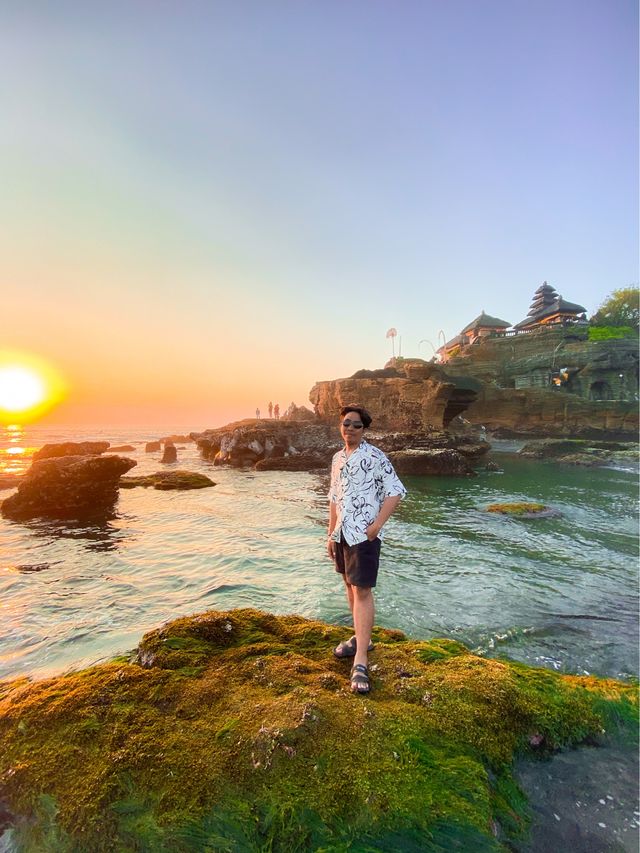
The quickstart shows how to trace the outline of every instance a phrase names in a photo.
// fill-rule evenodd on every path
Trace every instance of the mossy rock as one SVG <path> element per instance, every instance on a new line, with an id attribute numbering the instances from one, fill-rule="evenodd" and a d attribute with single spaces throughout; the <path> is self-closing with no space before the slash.
<path id="1" fill-rule="evenodd" d="M 120 488 L 151 487 L 160 490 L 183 490 L 205 488 L 217 485 L 210 478 L 200 473 L 179 470 L 177 471 L 157 472 L 148 476 L 122 477 L 119 482 Z"/>
<path id="2" fill-rule="evenodd" d="M 476 656 L 452 639 L 412 642 L 399 632 L 376 628 L 371 658 L 372 694 L 363 698 L 348 691 L 349 663 L 333 658 L 332 648 L 347 636 L 347 629 L 291 616 L 278 616 L 246 609 L 181 618 L 145 635 L 133 660 L 122 659 L 40 682 L 0 682 L 0 775 L 5 803 L 14 819 L 16 849 L 24 851 L 248 851 L 506 851 L 511 843 L 527 834 L 527 804 L 512 775 L 514 756 L 536 749 L 549 751 L 595 737 L 613 721 L 637 719 L 637 687 L 609 680 L 570 676 Z"/>
<path id="3" fill-rule="evenodd" d="M 489 505 L 485 509 L 487 512 L 506 515 L 519 518 L 555 518 L 563 516 L 559 511 L 540 503 L 524 502 L 516 502 L 514 503 L 498 503 Z"/>

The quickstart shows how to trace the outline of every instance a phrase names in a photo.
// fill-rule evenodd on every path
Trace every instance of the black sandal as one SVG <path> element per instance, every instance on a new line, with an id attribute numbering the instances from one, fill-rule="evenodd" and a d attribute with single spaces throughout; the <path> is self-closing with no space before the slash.
<path id="1" fill-rule="evenodd" d="M 356 664 L 352 667 L 351 674 L 351 692 L 359 694 L 369 694 L 371 687 L 367 666 L 360 664 Z"/>
<path id="2" fill-rule="evenodd" d="M 340 659 L 354 657 L 357 649 L 356 638 L 354 634 L 350 639 L 339 643 L 338 645 L 333 651 L 334 656 Z M 369 642 L 368 651 L 369 652 L 373 651 L 374 647 L 373 643 Z"/>

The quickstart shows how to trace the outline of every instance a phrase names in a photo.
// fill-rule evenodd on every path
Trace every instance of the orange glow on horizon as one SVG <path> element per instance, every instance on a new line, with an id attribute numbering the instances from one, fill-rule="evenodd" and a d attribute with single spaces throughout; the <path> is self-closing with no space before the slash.
<path id="1" fill-rule="evenodd" d="M 33 355 L 11 351 L 1 351 L 0 356 L 0 423 L 6 424 L 8 429 L 14 431 L 17 417 L 23 423 L 35 421 L 61 401 L 65 395 L 65 388 L 62 379 L 52 366 Z"/>

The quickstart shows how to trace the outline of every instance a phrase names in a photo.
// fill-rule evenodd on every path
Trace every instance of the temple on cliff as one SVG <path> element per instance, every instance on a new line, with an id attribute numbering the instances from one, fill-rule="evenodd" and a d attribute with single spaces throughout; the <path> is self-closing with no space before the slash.
<path id="1" fill-rule="evenodd" d="M 478 342 L 483 338 L 492 337 L 513 336 L 533 331 L 541 327 L 564 326 L 571 324 L 586 324 L 586 310 L 583 306 L 564 300 L 546 281 L 535 291 L 528 314 L 524 319 L 512 327 L 509 322 L 487 315 L 484 310 L 455 337 L 445 343 L 437 352 L 441 362 L 445 363 L 450 359 L 456 356 L 466 347 Z"/>
<path id="2" fill-rule="evenodd" d="M 546 281 L 536 290 L 527 316 L 513 327 L 516 331 L 529 331 L 541 325 L 579 323 L 586 323 L 586 310 L 583 306 L 564 300 Z"/>

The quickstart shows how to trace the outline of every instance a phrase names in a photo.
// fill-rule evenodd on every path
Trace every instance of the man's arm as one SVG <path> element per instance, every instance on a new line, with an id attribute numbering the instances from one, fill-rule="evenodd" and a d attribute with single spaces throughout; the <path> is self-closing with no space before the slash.
<path id="1" fill-rule="evenodd" d="M 402 499 L 403 495 L 393 495 L 386 498 L 382 504 L 378 516 L 374 521 L 367 529 L 367 537 L 371 542 L 377 537 L 381 529 L 400 503 Z"/>
<path id="2" fill-rule="evenodd" d="M 334 530 L 337 520 L 337 515 L 336 504 L 330 500 L 329 505 L 329 518 L 328 535 L 327 548 L 328 556 L 335 561 L 335 547 L 336 543 L 330 537 Z"/>

